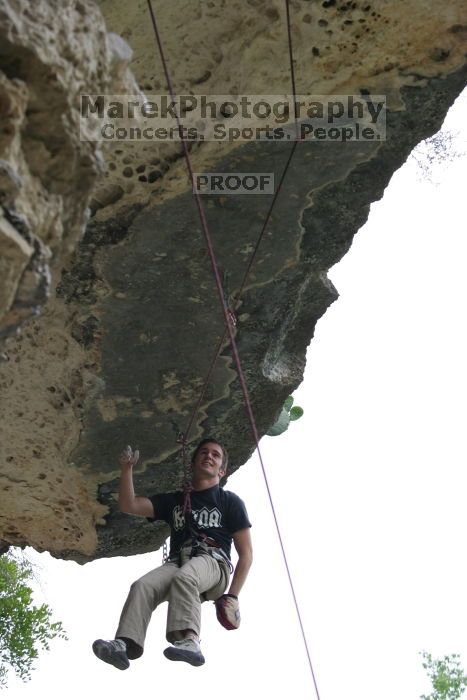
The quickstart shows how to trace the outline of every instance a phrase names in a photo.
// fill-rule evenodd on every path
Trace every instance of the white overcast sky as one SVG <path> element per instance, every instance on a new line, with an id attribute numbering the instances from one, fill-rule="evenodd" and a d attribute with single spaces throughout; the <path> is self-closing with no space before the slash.
<path id="1" fill-rule="evenodd" d="M 367 224 L 359 231 L 348 255 L 329 273 L 341 296 L 320 321 L 308 353 L 305 380 L 294 396 L 306 413 L 281 437 L 262 439 L 261 446 L 301 609 L 322 700 L 413 700 L 429 690 L 417 652 L 425 648 L 436 655 L 458 652 L 467 666 L 466 469 L 467 334 L 466 330 L 467 254 L 465 212 L 466 156 L 435 172 L 440 185 L 417 181 L 417 169 L 411 160 L 395 174 L 381 201 L 374 204 Z M 255 564 L 240 598 L 243 622 L 239 631 L 227 632 L 217 624 L 212 603 L 203 605 L 202 647 L 207 663 L 200 669 L 164 659 L 165 608 L 154 613 L 144 656 L 123 673 L 95 659 L 90 648 L 95 637 L 112 638 L 130 582 L 161 562 L 161 553 L 99 561 L 82 567 L 33 553 L 41 568 L 41 594 L 67 629 L 71 641 L 53 643 L 51 653 L 42 653 L 31 682 L 23 684 L 12 679 L 4 696 L 9 700 L 101 698 L 166 697 L 188 693 L 192 699 L 214 694 L 225 700 L 259 697 L 301 700 L 315 696 L 258 461 L 255 456 L 227 484 L 245 499 L 254 526 Z M 447 116 L 444 129 L 465 130 L 456 147 L 465 150 L 466 92 Z"/>

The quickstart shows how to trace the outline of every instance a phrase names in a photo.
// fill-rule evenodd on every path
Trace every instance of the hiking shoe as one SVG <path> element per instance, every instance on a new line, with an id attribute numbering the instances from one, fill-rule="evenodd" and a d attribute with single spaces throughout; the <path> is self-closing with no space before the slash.
<path id="1" fill-rule="evenodd" d="M 165 649 L 163 653 L 169 660 L 176 661 L 183 661 L 195 666 L 200 666 L 205 663 L 205 659 L 201 651 L 199 644 L 195 639 L 187 638 L 180 641 L 175 641 L 173 645 Z"/>
<path id="2" fill-rule="evenodd" d="M 127 655 L 126 643 L 120 639 L 116 639 L 107 641 L 100 639 L 93 642 L 92 648 L 95 655 L 101 660 L 112 665 L 120 670 L 126 670 L 130 664 Z"/>

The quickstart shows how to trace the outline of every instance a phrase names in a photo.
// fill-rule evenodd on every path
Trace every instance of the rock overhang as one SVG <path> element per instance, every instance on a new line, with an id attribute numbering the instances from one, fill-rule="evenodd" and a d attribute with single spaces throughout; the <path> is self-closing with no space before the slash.
<path id="1" fill-rule="evenodd" d="M 116 511 L 117 473 L 115 455 L 126 442 L 138 442 L 143 464 L 135 476 L 137 491 L 147 494 L 177 487 L 182 475 L 176 439 L 195 403 L 223 324 L 195 209 L 177 143 L 157 147 L 120 144 L 107 151 L 108 172 L 94 193 L 93 216 L 72 260 L 64 267 L 56 297 L 20 340 L 10 343 L 10 359 L 23 371 L 2 370 L 10 416 L 22 412 L 22 426 L 8 425 L 7 485 L 24 508 L 20 518 L 12 507 L 4 518 L 3 540 L 50 549 L 56 555 L 84 561 L 97 557 L 148 551 L 160 545 L 166 530 Z M 395 22 L 395 9 L 383 3 L 323 3 L 299 3 L 302 31 L 295 26 L 296 53 L 316 69 L 309 83 L 317 92 L 347 90 L 389 94 L 388 140 L 381 143 L 299 143 L 238 312 L 237 340 L 261 435 L 271 426 L 286 396 L 301 382 L 307 348 L 317 320 L 337 295 L 325 273 L 348 250 L 354 234 L 367 218 L 370 203 L 380 198 L 392 174 L 404 161 L 414 145 L 437 130 L 449 105 L 465 84 L 462 52 L 461 5 L 439 10 L 436 40 L 426 45 L 431 16 L 417 35 L 408 31 L 406 13 Z M 269 202 L 261 194 L 241 197 L 203 196 L 228 295 L 234 295 Z M 217 433 L 228 444 L 235 469 L 248 458 L 253 445 L 233 365 L 226 344 L 208 388 L 191 438 Z M 198 170 L 275 172 L 277 181 L 291 145 L 258 142 L 254 144 L 192 147 L 192 155 Z M 382 65 L 381 36 L 375 54 L 350 70 L 342 59 L 357 52 L 334 43 L 335 22 L 345 34 L 364 16 L 385 30 L 395 58 Z M 220 60 L 219 41 L 197 53 L 187 72 L 203 71 L 205 91 L 224 93 L 233 88 L 233 59 L 225 47 L 235 47 L 236 36 L 225 36 Z M 251 43 L 243 41 L 245 57 L 257 46 L 264 81 L 271 78 L 263 55 L 266 45 L 276 56 L 279 32 L 269 4 L 249 3 L 242 21 Z M 142 89 L 157 89 L 148 60 L 156 60 L 145 29 L 136 37 L 134 69 Z M 124 11 L 124 3 L 102 3 L 109 25 L 128 39 L 128 21 L 136 22 L 135 6 Z M 249 70 L 243 85 L 251 93 L 265 92 L 259 75 Z M 185 65 L 179 52 L 171 55 L 172 66 L 180 76 Z M 275 65 L 278 86 L 286 86 L 286 70 Z M 409 4 L 415 20 L 422 22 L 420 3 Z M 399 55 L 394 36 L 395 26 L 406 26 L 406 35 L 399 33 Z M 318 47 L 317 36 L 325 36 L 333 52 Z M 28 441 L 19 436 L 26 416 L 29 428 Z M 25 482 L 12 487 L 19 470 L 26 474 Z M 31 404 L 29 413 L 18 407 L 18 397 Z M 302 37 L 307 25 L 313 25 L 309 44 Z M 40 513 L 45 514 L 34 534 L 31 525 Z M 168 42 L 170 50 L 178 26 L 176 21 Z M 162 19 L 167 27 L 171 16 L 166 7 Z M 258 28 L 248 23 L 252 16 L 260 19 Z M 52 477 L 42 464 L 53 464 Z M 213 25 L 214 39 L 221 27 Z M 44 486 L 34 493 L 35 482 Z"/>

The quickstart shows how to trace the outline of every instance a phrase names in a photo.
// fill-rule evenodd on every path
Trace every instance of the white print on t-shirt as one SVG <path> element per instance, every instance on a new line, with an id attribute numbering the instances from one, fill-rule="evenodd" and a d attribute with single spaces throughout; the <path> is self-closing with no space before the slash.
<path id="1" fill-rule="evenodd" d="M 198 527 L 203 528 L 214 528 L 221 527 L 222 517 L 221 513 L 217 507 L 216 508 L 210 509 L 204 507 L 200 509 L 192 511 L 193 517 Z M 173 510 L 173 517 L 174 529 L 178 531 L 183 529 L 185 526 L 185 519 L 183 514 L 183 510 L 181 506 L 176 506 Z"/>

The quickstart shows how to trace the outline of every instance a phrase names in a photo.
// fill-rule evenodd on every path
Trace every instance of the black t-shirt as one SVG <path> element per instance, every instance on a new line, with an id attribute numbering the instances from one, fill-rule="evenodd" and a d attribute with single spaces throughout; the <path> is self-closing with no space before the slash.
<path id="1" fill-rule="evenodd" d="M 235 532 L 251 526 L 244 502 L 234 493 L 223 489 L 218 484 L 210 488 L 200 491 L 192 491 L 191 497 L 192 514 L 196 529 L 207 536 L 213 538 L 230 559 L 232 536 Z M 171 529 L 170 551 L 169 556 L 176 554 L 186 539 L 185 520 L 183 512 L 183 491 L 155 495 L 150 498 L 154 508 L 155 516 L 152 520 L 162 520 L 169 524 Z"/>

